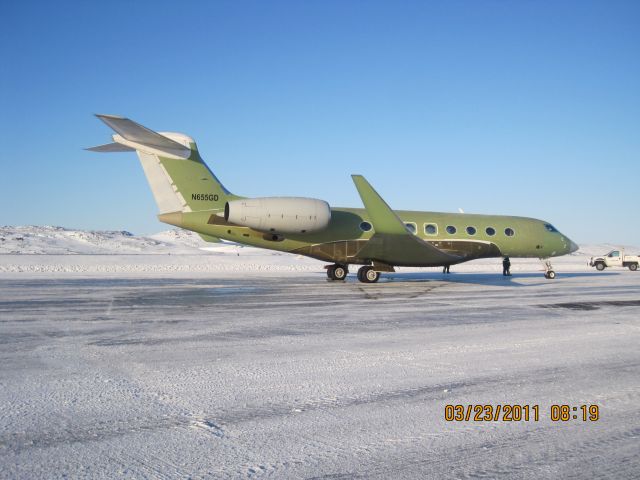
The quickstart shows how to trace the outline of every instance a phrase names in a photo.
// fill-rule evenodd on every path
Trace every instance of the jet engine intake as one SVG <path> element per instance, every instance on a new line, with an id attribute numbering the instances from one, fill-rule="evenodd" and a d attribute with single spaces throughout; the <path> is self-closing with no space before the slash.
<path id="1" fill-rule="evenodd" d="M 264 232 L 272 232 L 286 234 L 302 234 L 320 231 L 327 227 L 331 218 L 331 210 L 327 202 L 317 199 L 297 197 L 268 197 L 264 198 L 243 199 L 230 201 L 225 204 L 224 219 L 229 222 Z"/>

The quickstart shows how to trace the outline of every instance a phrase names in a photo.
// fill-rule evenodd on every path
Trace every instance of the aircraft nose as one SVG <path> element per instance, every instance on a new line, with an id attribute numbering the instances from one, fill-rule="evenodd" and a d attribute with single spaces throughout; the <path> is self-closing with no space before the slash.
<path id="1" fill-rule="evenodd" d="M 570 240 L 569 241 L 569 253 L 571 253 L 576 252 L 579 248 L 579 246 L 574 242 Z"/>

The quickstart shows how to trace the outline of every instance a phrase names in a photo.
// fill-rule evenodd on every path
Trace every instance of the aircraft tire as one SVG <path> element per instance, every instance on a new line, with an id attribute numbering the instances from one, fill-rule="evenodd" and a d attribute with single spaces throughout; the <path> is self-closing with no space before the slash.
<path id="1" fill-rule="evenodd" d="M 342 265 L 336 265 L 332 267 L 332 273 L 333 271 L 332 279 L 335 280 L 345 280 L 348 273 L 348 268 Z"/>
<path id="2" fill-rule="evenodd" d="M 338 264 L 328 266 L 327 271 L 327 276 L 330 280 L 337 281 L 341 281 L 345 280 L 348 273 L 348 267 Z"/>
<path id="3" fill-rule="evenodd" d="M 551 270 L 546 273 L 545 274 L 545 278 L 550 279 L 555 279 L 556 277 L 556 273 L 552 270 Z"/>
<path id="4" fill-rule="evenodd" d="M 333 280 L 334 280 L 334 277 L 335 265 L 334 265 L 327 267 L 327 275 L 328 279 Z"/>
<path id="5" fill-rule="evenodd" d="M 376 270 L 371 269 L 365 275 L 369 283 L 377 283 L 380 277 L 380 272 L 374 271 Z"/>
<path id="6" fill-rule="evenodd" d="M 376 283 L 379 279 L 380 273 L 376 271 L 370 266 L 362 266 L 358 271 L 358 280 L 364 283 Z"/>
<path id="7" fill-rule="evenodd" d="M 360 267 L 357 273 L 357 277 L 360 282 L 366 283 L 366 281 L 363 277 L 363 269 L 366 267 Z"/>

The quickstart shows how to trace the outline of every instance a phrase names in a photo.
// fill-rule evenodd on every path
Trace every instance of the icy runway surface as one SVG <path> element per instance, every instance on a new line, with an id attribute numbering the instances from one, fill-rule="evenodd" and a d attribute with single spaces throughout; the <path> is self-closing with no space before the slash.
<path id="1" fill-rule="evenodd" d="M 617 270 L 597 274 L 584 268 L 547 281 L 537 271 L 521 272 L 508 280 L 492 271 L 457 272 L 447 276 L 431 271 L 392 274 L 376 285 L 328 282 L 322 272 L 222 272 L 194 275 L 60 274 L 0 275 L 0 476 L 4 478 L 84 477 L 181 478 L 637 478 L 640 474 L 640 273 Z M 446 404 L 540 404 L 539 422 L 445 422 Z M 551 422 L 551 404 L 599 405 L 600 421 Z"/>

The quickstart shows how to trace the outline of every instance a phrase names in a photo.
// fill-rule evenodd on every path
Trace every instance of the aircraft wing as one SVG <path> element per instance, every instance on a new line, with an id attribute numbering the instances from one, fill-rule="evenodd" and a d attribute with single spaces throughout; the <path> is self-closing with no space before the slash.
<path id="1" fill-rule="evenodd" d="M 432 263 L 438 265 L 449 263 L 458 263 L 463 257 L 447 253 L 422 240 L 407 230 L 403 222 L 367 181 L 362 175 L 352 175 L 352 178 L 373 226 L 375 233 L 362 249 L 357 253 L 357 257 L 378 261 L 391 265 L 404 265 Z"/>

